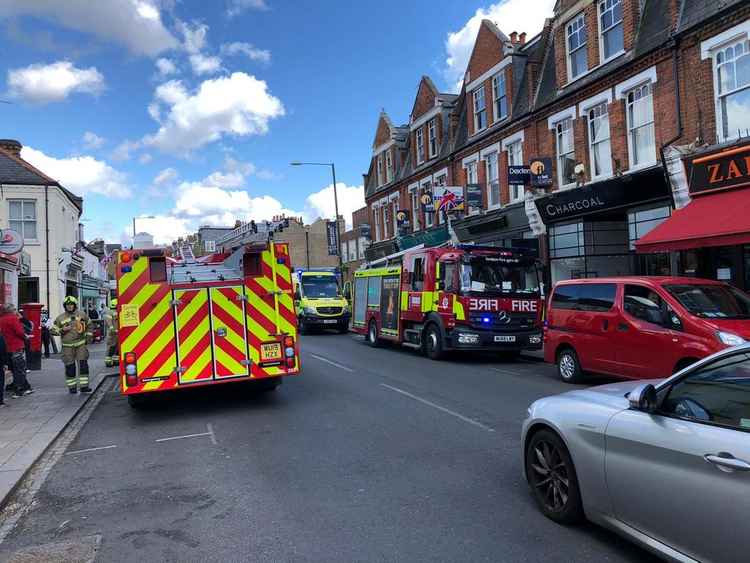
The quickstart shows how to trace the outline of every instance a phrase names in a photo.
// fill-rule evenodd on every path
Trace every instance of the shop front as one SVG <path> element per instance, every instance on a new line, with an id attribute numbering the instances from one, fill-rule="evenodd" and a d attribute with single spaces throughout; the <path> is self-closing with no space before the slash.
<path id="1" fill-rule="evenodd" d="M 547 228 L 547 244 L 551 283 L 566 279 L 629 275 L 669 275 L 677 270 L 676 258 L 667 251 L 648 254 L 636 254 L 636 241 L 669 218 L 672 211 L 671 193 L 661 166 L 648 169 L 575 188 L 554 192 L 535 201 L 540 216 Z"/>
<path id="2" fill-rule="evenodd" d="M 522 248 L 538 255 L 539 250 L 538 239 L 531 230 L 523 203 L 493 210 L 480 214 L 467 216 L 459 220 L 452 221 L 452 227 L 460 243 L 471 243 L 509 248 Z"/>
<path id="3" fill-rule="evenodd" d="M 19 262 L 17 255 L 10 255 L 0 252 L 0 304 L 9 304 L 18 305 L 18 284 Z"/>
<path id="4" fill-rule="evenodd" d="M 713 147 L 693 154 L 683 160 L 687 179 L 690 201 L 684 207 L 673 212 L 671 217 L 637 241 L 636 247 L 640 256 L 652 256 L 660 253 L 671 252 L 678 257 L 678 274 L 725 281 L 745 290 L 750 289 L 750 143 L 746 141 L 727 146 Z"/>

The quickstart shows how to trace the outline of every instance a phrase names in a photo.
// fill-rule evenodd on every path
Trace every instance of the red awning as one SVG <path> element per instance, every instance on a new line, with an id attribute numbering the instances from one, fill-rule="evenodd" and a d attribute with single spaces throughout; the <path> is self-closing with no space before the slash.
<path id="1" fill-rule="evenodd" d="M 684 250 L 710 246 L 724 246 L 750 243 L 750 189 L 736 189 L 696 197 L 683 209 L 674 211 L 673 215 L 635 243 L 637 252 L 644 253 Z"/>

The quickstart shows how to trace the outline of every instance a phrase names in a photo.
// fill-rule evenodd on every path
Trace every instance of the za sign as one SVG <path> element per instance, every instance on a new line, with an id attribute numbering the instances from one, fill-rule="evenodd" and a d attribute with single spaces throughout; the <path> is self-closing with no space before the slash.
<path id="1" fill-rule="evenodd" d="M 433 198 L 435 210 L 439 212 L 444 211 L 448 213 L 464 210 L 464 202 L 463 187 L 459 186 L 436 186 L 434 189 Z"/>

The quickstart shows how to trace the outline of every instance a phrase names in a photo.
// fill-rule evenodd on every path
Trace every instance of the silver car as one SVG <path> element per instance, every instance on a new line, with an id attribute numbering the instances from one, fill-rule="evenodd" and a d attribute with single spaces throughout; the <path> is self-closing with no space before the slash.
<path id="1" fill-rule="evenodd" d="M 523 427 L 523 458 L 525 474 L 536 502 L 544 514 L 556 522 L 567 524 L 586 519 L 614 530 L 670 561 L 750 562 L 750 344 L 743 344 L 708 357 L 665 380 L 624 382 L 575 391 L 538 400 L 530 406 Z"/>

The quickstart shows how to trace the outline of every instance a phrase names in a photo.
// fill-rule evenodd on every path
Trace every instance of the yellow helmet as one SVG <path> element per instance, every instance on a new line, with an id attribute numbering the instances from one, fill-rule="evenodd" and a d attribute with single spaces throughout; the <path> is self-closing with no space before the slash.
<path id="1" fill-rule="evenodd" d="M 70 296 L 66 296 L 63 302 L 64 307 L 68 305 L 69 304 L 73 304 L 77 309 L 78 305 L 78 301 L 76 297 L 69 295 Z"/>
<path id="2" fill-rule="evenodd" d="M 111 310 L 112 308 L 113 310 L 117 308 L 118 301 L 116 298 L 112 298 L 114 299 L 111 299 L 109 305 Z"/>

